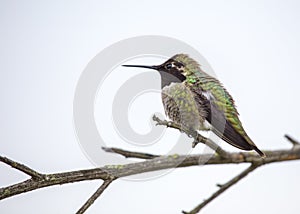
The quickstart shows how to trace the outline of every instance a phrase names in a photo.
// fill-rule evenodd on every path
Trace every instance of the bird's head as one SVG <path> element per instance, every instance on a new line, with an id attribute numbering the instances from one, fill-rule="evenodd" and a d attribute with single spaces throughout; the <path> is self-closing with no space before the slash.
<path id="1" fill-rule="evenodd" d="M 161 75 L 162 79 L 162 87 L 168 85 L 173 82 L 182 82 L 186 80 L 189 76 L 193 75 L 194 71 L 199 69 L 199 64 L 194 60 L 187 55 L 185 54 L 178 54 L 165 61 L 163 64 L 159 65 L 147 66 L 149 65 L 124 65 L 122 66 L 129 67 L 135 67 L 151 69 L 157 70 Z"/>

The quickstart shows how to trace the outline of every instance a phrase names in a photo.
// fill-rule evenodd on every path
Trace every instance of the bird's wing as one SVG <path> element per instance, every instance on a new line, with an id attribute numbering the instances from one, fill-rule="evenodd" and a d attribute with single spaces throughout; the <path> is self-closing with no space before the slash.
<path id="1" fill-rule="evenodd" d="M 213 127 L 213 132 L 225 141 L 230 144 L 238 148 L 245 150 L 255 150 L 262 155 L 263 153 L 259 150 L 248 136 L 244 130 L 240 121 L 238 117 L 238 113 L 235 106 L 234 101 L 228 92 L 223 88 L 216 85 L 211 84 L 211 88 L 205 90 L 200 86 L 194 87 L 193 86 L 191 90 L 195 93 L 195 99 L 198 99 L 197 103 L 198 102 L 201 104 L 205 103 L 206 115 L 206 119 Z"/>

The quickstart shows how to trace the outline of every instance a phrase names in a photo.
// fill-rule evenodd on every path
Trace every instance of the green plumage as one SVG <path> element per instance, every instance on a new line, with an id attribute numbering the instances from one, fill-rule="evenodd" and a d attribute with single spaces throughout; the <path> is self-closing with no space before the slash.
<path id="1" fill-rule="evenodd" d="M 160 73 L 162 81 L 162 100 L 166 115 L 173 121 L 183 126 L 191 131 L 191 133 L 197 133 L 198 130 L 206 130 L 207 128 L 204 124 L 206 120 L 212 127 L 212 131 L 226 142 L 234 146 L 244 150 L 254 150 L 263 157 L 265 156 L 263 152 L 261 152 L 246 133 L 238 116 L 239 115 L 232 97 L 217 79 L 202 71 L 199 64 L 187 55 L 183 54 L 179 54 L 174 56 L 161 65 L 155 66 L 131 65 L 124 65 L 128 67 L 137 67 L 155 69 Z"/>
<path id="2" fill-rule="evenodd" d="M 241 123 L 238 117 L 239 114 L 237 110 L 233 99 L 231 96 L 218 80 L 212 77 L 200 69 L 200 65 L 194 60 L 184 54 L 180 54 L 173 57 L 171 57 L 175 60 L 185 64 L 185 74 L 187 78 L 186 82 L 188 83 L 187 86 L 194 89 L 201 88 L 201 90 L 210 92 L 215 99 L 213 101 L 216 105 L 224 114 L 227 120 L 231 123 L 238 133 L 250 139 L 243 128 Z"/>
<path id="3" fill-rule="evenodd" d="M 181 63 L 184 65 L 184 69 L 183 73 L 186 77 L 186 81 L 181 84 L 185 84 L 191 91 L 195 91 L 199 90 L 203 93 L 207 93 L 210 97 L 210 104 L 216 107 L 218 113 L 224 114 L 224 121 L 213 121 L 210 123 L 224 123 L 223 130 L 219 130 L 214 127 L 213 131 L 224 140 L 232 145 L 242 149 L 250 150 L 253 149 L 257 151 L 261 156 L 265 156 L 256 146 L 250 138 L 245 131 L 239 118 L 239 114 L 237 110 L 233 99 L 231 96 L 219 81 L 215 78 L 202 71 L 198 63 L 194 60 L 188 56 L 184 54 L 179 54 L 172 57 L 173 60 Z M 226 133 L 226 131 L 231 128 L 225 128 L 232 126 L 231 134 Z M 239 139 L 232 139 L 236 137 L 235 135 L 239 135 Z M 234 140 L 247 141 L 240 143 Z M 195 93 L 194 96 L 199 96 L 199 94 Z M 206 106 L 201 105 L 200 109 Z"/>

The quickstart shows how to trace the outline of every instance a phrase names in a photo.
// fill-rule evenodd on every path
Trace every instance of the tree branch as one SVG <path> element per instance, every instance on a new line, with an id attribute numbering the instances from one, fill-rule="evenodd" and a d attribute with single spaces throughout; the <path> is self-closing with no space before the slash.
<path id="1" fill-rule="evenodd" d="M 0 161 L 31 176 L 31 178 L 19 183 L 11 185 L 6 187 L 0 188 L 0 200 L 34 190 L 55 185 L 60 185 L 68 183 L 99 179 L 105 181 L 102 185 L 77 212 L 82 213 L 96 200 L 112 181 L 119 178 L 143 173 L 172 168 L 179 168 L 199 165 L 200 164 L 208 165 L 213 164 L 228 164 L 251 163 L 252 165 L 246 170 L 225 184 L 220 186 L 220 189 L 209 198 L 199 205 L 189 213 L 202 209 L 207 204 L 259 166 L 272 163 L 295 160 L 300 160 L 300 146 L 293 146 L 293 148 L 289 149 L 270 151 L 263 151 L 267 156 L 264 160 L 254 152 L 240 152 L 230 153 L 225 151 L 227 155 L 223 156 L 212 154 L 174 155 L 164 156 L 152 155 L 147 153 L 131 152 L 116 148 L 105 148 L 106 151 L 116 153 L 128 157 L 133 157 L 145 159 L 149 159 L 144 161 L 121 165 L 110 165 L 98 168 L 50 174 L 41 174 L 34 170 L 24 165 L 2 156 L 0 156 Z M 203 164 L 201 160 L 208 160 Z"/>
<path id="2" fill-rule="evenodd" d="M 198 133 L 197 138 L 196 138 L 193 144 L 193 148 L 194 147 L 198 144 L 196 143 L 202 143 L 208 146 L 209 147 L 221 156 L 226 158 L 228 153 L 224 150 L 217 144 L 210 139 L 205 137 Z M 187 130 L 182 126 L 177 124 L 172 121 L 162 120 L 155 115 L 154 114 L 152 120 L 158 123 L 155 125 L 161 125 L 172 128 L 177 129 L 189 135 L 189 130 Z"/>
<path id="3" fill-rule="evenodd" d="M 197 206 L 192 210 L 190 212 L 182 211 L 182 213 L 187 214 L 195 214 L 199 212 L 200 210 L 217 197 L 228 189 L 235 184 L 245 177 L 251 172 L 253 171 L 260 166 L 262 165 L 260 164 L 251 164 L 251 166 L 250 166 L 239 174 L 226 183 L 222 185 L 218 185 L 220 188 L 207 199 L 205 200 Z"/>
<path id="4" fill-rule="evenodd" d="M 291 144 L 295 147 L 296 146 L 300 146 L 300 142 L 286 134 L 287 135 L 284 135 L 285 138 L 291 143 L 293 143 Z"/>
<path id="5" fill-rule="evenodd" d="M 97 190 L 85 203 L 76 213 L 77 214 L 83 214 L 94 202 L 103 192 L 112 182 L 114 179 L 115 178 L 111 178 L 106 180 L 105 180 L 102 184 Z"/>
<path id="6" fill-rule="evenodd" d="M 155 155 L 147 153 L 135 152 L 133 152 L 117 148 L 111 147 L 102 147 L 103 150 L 107 152 L 112 153 L 119 154 L 127 158 L 131 158 L 148 159 L 152 159 L 158 157 L 159 157 L 159 155 Z"/>
<path id="7" fill-rule="evenodd" d="M 300 160 L 300 148 L 298 147 L 294 149 L 270 151 L 264 151 L 267 155 L 266 159 L 262 159 L 255 153 L 247 152 L 237 153 L 228 153 L 228 158 L 221 157 L 217 155 L 202 154 L 194 155 L 187 155 L 165 156 L 159 157 L 145 161 L 121 165 L 110 165 L 98 168 L 51 174 L 45 174 L 43 179 L 36 180 L 31 178 L 22 182 L 6 187 L 0 189 L 0 200 L 6 198 L 19 194 L 46 187 L 57 185 L 88 180 L 93 180 L 97 179 L 106 180 L 113 176 L 116 178 L 124 177 L 137 174 L 171 168 L 179 168 L 199 165 L 199 160 L 207 159 L 205 165 L 216 164 L 227 164 L 250 163 L 266 164 L 270 163 L 295 160 Z M 2 156 L 0 160 L 5 159 Z"/>
<path id="8" fill-rule="evenodd" d="M 0 156 L 0 161 L 20 171 L 28 175 L 34 179 L 43 179 L 44 177 L 44 175 L 39 173 L 36 171 L 30 168 L 23 164 L 13 161 L 6 157 Z"/>

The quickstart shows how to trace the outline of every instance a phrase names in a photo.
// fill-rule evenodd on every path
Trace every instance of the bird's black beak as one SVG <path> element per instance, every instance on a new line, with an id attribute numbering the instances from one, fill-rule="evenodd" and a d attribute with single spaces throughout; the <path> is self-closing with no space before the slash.
<path id="1" fill-rule="evenodd" d="M 155 66 L 157 65 L 152 66 L 140 65 L 123 65 L 121 66 L 128 67 L 134 67 L 145 68 L 150 69 L 159 70 L 160 66 Z"/>

